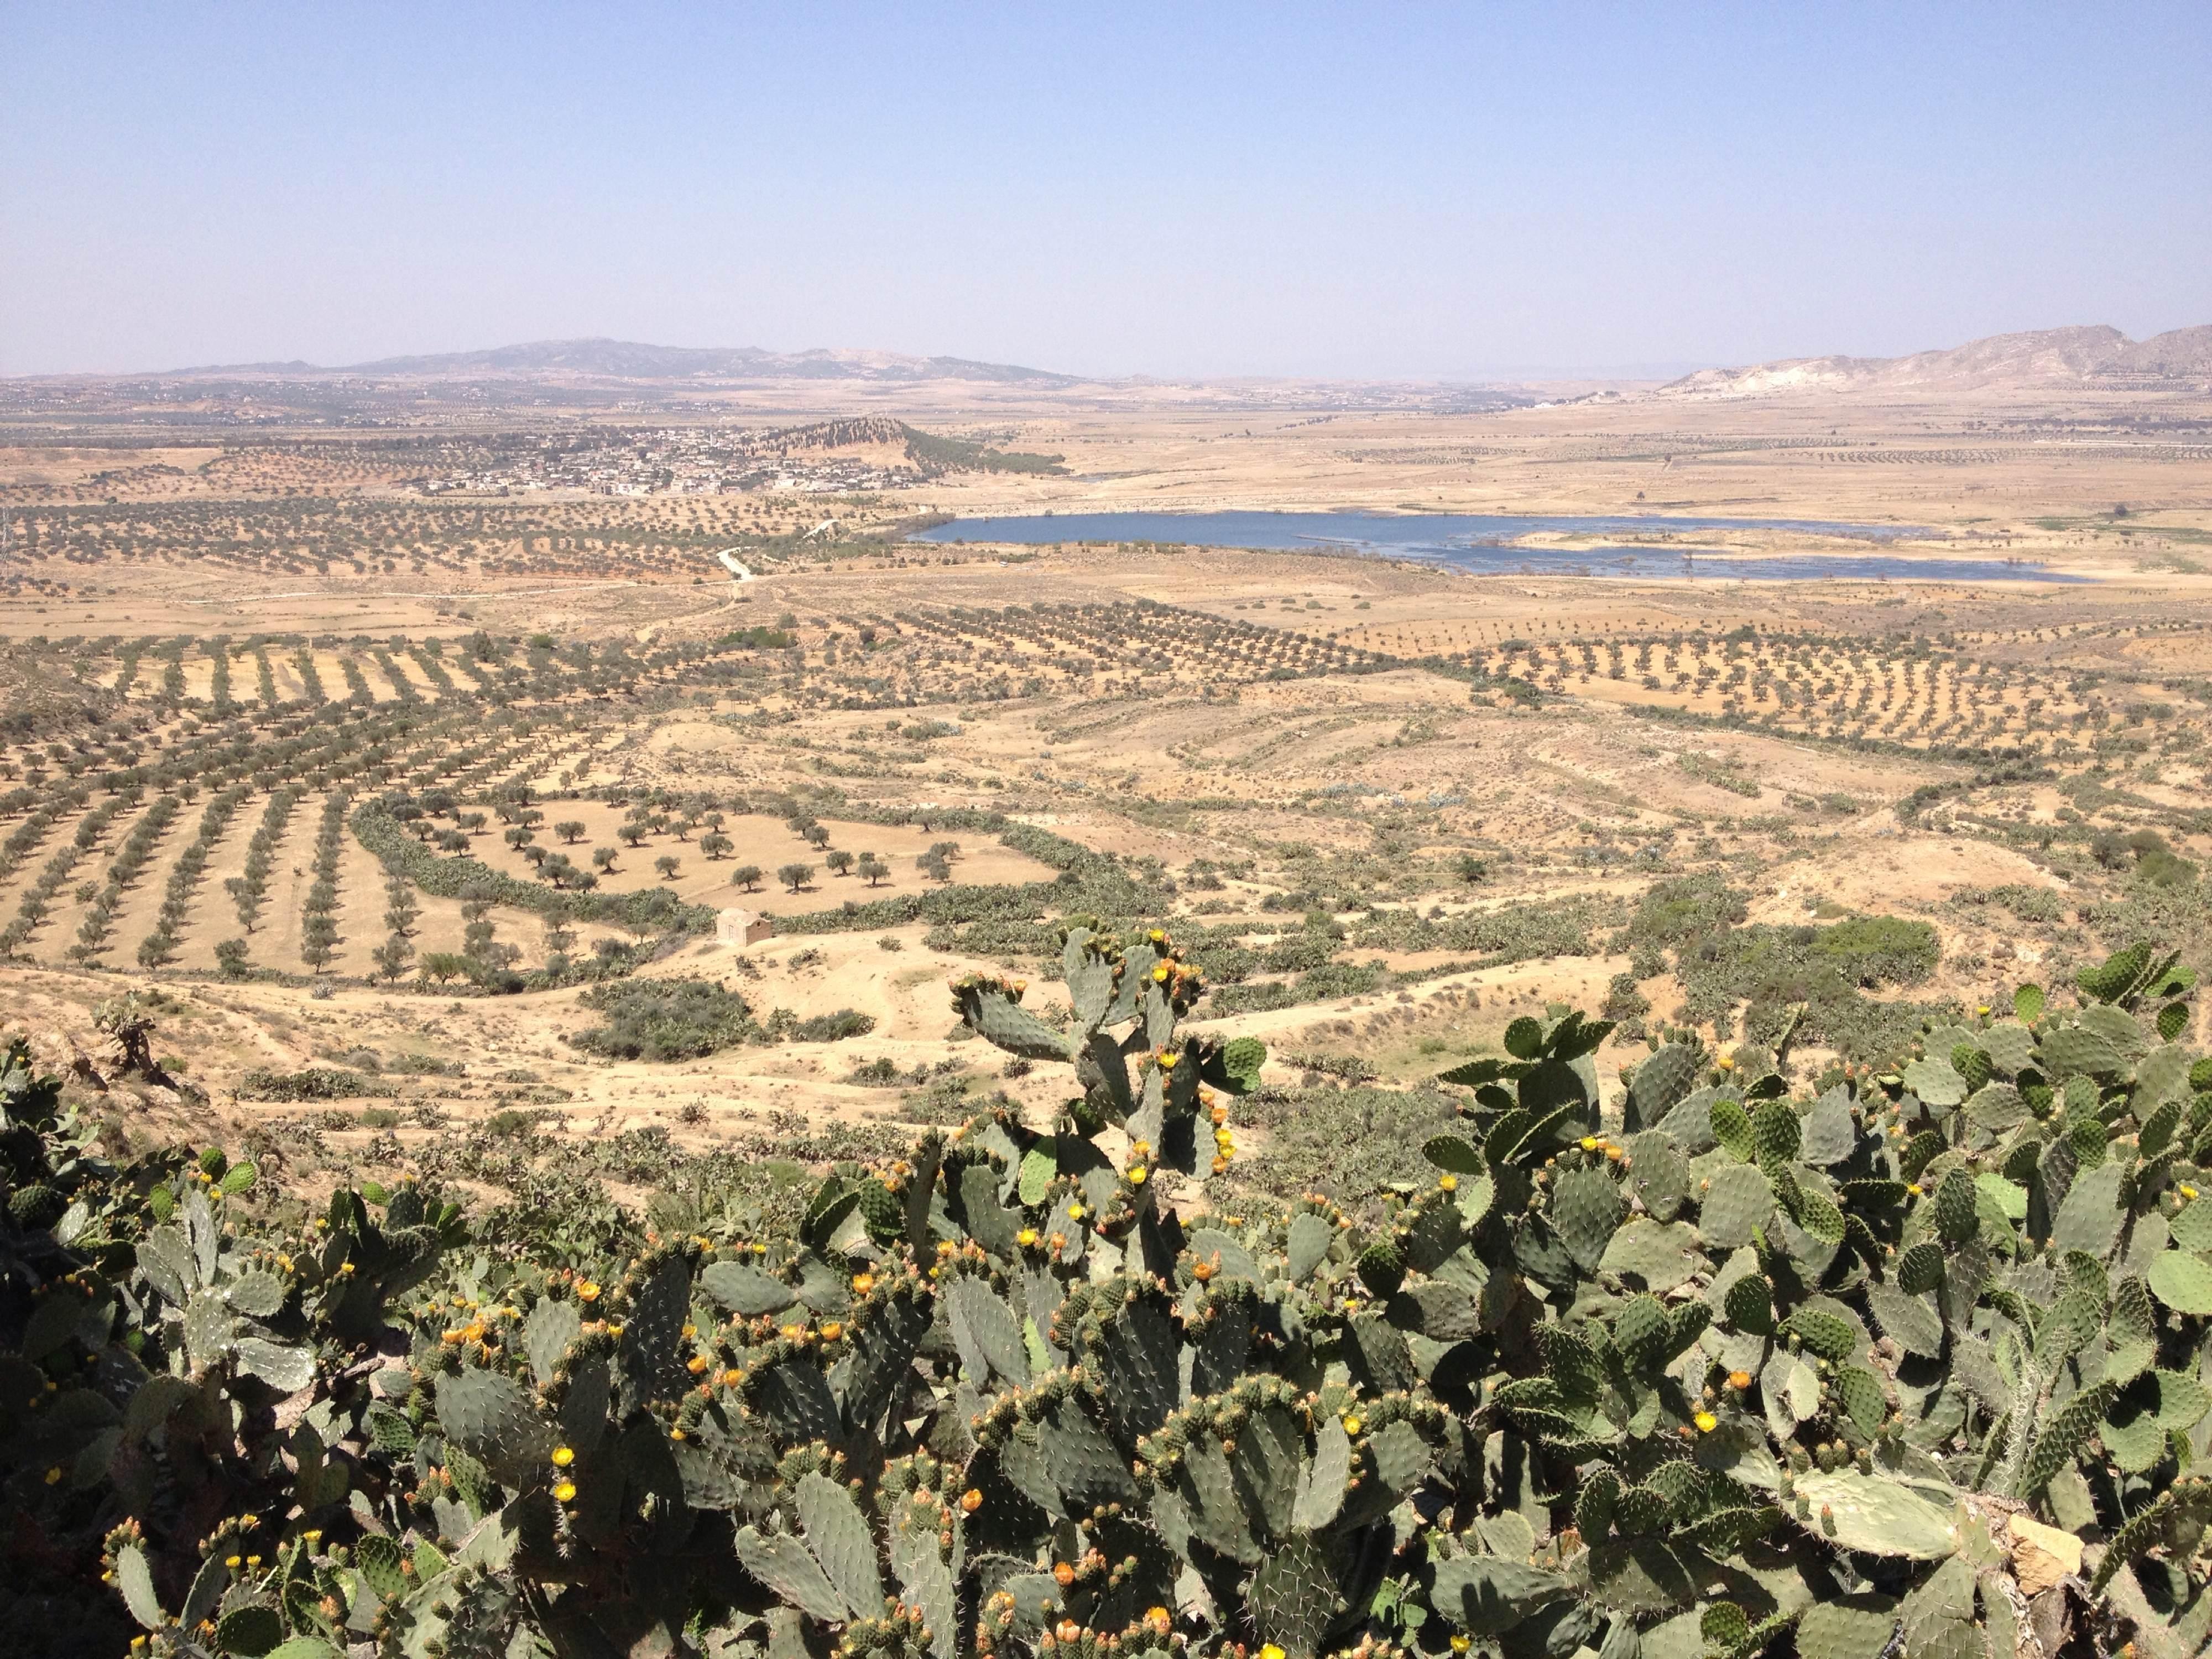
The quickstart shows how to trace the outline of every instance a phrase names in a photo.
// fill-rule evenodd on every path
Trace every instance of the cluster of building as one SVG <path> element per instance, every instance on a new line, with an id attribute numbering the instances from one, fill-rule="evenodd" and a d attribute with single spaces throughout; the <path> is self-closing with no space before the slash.
<path id="1" fill-rule="evenodd" d="M 456 467 L 412 481 L 424 495 L 492 495 L 560 490 L 611 495 L 709 495 L 767 489 L 826 494 L 905 489 L 921 481 L 912 465 L 890 465 L 879 456 L 791 449 L 778 434 L 690 427 L 590 436 L 544 436 L 530 447 L 506 449 L 488 458 L 454 445 Z"/>

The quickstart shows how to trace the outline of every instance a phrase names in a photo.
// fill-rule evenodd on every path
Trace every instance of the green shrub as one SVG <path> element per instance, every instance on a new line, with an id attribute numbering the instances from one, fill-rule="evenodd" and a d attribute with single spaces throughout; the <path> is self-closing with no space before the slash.
<path id="1" fill-rule="evenodd" d="M 2063 919 L 2064 907 L 2061 895 L 2048 889 L 2021 884 L 2006 884 L 1987 889 L 1962 889 L 1954 896 L 1954 903 L 1970 908 L 1986 904 L 1998 905 L 2017 920 L 2029 923 L 2056 924 Z"/>
<path id="2" fill-rule="evenodd" d="M 1627 929 L 1631 941 L 1673 946 L 1744 921 L 1747 914 L 1747 896 L 1715 874 L 1698 874 L 1656 884 L 1638 904 Z"/>
<path id="3" fill-rule="evenodd" d="M 1457 1102 L 1440 1091 L 1426 1088 L 1407 1091 L 1357 1085 L 1256 1092 L 1238 1105 L 1237 1118 L 1267 1135 L 1265 1149 L 1236 1161 L 1230 1179 L 1234 1189 L 1249 1194 L 1320 1192 L 1348 1206 L 1374 1203 L 1391 1183 L 1419 1179 L 1427 1171 L 1420 1149 L 1431 1138 L 1453 1126 Z"/>
<path id="4" fill-rule="evenodd" d="M 667 1061 L 701 1057 L 754 1038 L 760 1030 L 745 1000 L 718 982 L 695 978 L 617 981 L 592 986 L 580 997 L 580 1005 L 603 1015 L 604 1024 L 568 1036 L 567 1041 L 585 1052 L 611 1059 Z"/>
<path id="5" fill-rule="evenodd" d="M 876 1022 L 872 1017 L 848 1008 L 799 1020 L 790 1030 L 790 1039 L 796 1042 L 823 1042 L 838 1041 L 866 1035 L 874 1029 Z"/>
<path id="6" fill-rule="evenodd" d="M 2136 862 L 2136 874 L 2142 880 L 2158 887 L 2178 890 L 2192 885 L 2197 878 L 2198 867 L 2194 861 L 2179 856 L 2161 846 L 2142 853 Z"/>
<path id="7" fill-rule="evenodd" d="M 1924 921 L 1887 916 L 1854 917 L 1820 930 L 1811 948 L 1816 958 L 1832 963 L 1848 980 L 1864 987 L 1919 984 L 1931 975 L 1940 957 L 1940 943 L 1935 927 Z"/>
<path id="8" fill-rule="evenodd" d="M 312 1066 L 286 1073 L 262 1067 L 248 1071 L 241 1079 L 237 1091 L 242 1099 L 276 1103 L 293 1103 L 368 1097 L 388 1097 L 397 1092 L 390 1082 L 355 1070 Z"/>

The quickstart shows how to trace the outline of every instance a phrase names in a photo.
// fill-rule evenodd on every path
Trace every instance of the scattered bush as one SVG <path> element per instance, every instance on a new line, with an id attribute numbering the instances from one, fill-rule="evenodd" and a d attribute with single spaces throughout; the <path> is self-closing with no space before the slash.
<path id="1" fill-rule="evenodd" d="M 627 980 L 596 985 L 584 992 L 580 1003 L 604 1016 L 604 1024 L 568 1036 L 567 1041 L 584 1051 L 604 1058 L 662 1062 L 701 1057 L 755 1038 L 760 1030 L 745 1000 L 714 981 L 684 979 Z"/>
<path id="2" fill-rule="evenodd" d="M 296 1103 L 370 1097 L 389 1097 L 397 1091 L 390 1083 L 355 1070 L 323 1066 L 311 1066 L 288 1073 L 258 1067 L 245 1073 L 237 1089 L 240 1098 L 270 1103 Z"/>
<path id="3" fill-rule="evenodd" d="M 789 1031 L 790 1041 L 823 1042 L 839 1041 L 866 1035 L 874 1029 L 876 1022 L 872 1017 L 848 1008 L 799 1020 Z"/>

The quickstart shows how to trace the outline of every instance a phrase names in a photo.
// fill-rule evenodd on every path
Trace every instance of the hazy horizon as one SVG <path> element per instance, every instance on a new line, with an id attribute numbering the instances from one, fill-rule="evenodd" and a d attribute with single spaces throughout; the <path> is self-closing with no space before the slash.
<path id="1" fill-rule="evenodd" d="M 814 351 L 852 351 L 922 358 L 925 355 L 874 342 L 817 342 L 793 345 L 753 341 L 629 340 L 602 333 L 572 336 L 562 339 L 502 340 L 430 351 L 394 350 L 347 363 L 321 362 L 301 357 L 264 357 L 221 362 L 142 366 L 125 370 L 46 371 L 13 377 L 131 374 L 167 376 L 205 372 L 250 370 L 258 368 L 348 373 L 372 368 L 381 363 L 504 350 L 525 347 L 601 342 L 665 349 L 714 350 L 759 349 L 781 356 L 799 356 Z M 1694 361 L 1671 363 L 1555 365 L 1504 364 L 1465 375 L 1319 376 L 1310 378 L 1418 380 L 1474 384 L 1489 380 L 1589 380 L 1624 381 L 1672 380 L 1714 365 Z M 1005 363 L 959 353 L 937 353 L 926 356 L 1054 374 L 1070 374 L 1048 362 Z M 1309 378 L 1297 375 L 1229 372 L 1205 378 L 1219 380 Z M 1124 374 L 1097 376 L 1101 380 L 1176 379 L 1139 368 Z"/>
<path id="2" fill-rule="evenodd" d="M 2212 35 L 2197 7 L 1790 15 L 1728 7 L 1486 14 L 1231 9 L 1074 15 L 543 9 L 311 13 L 245 6 L 210 12 L 21 8 L 0 24 L 0 133 L 10 181 L 0 259 L 0 374 L 123 372 L 296 359 L 327 366 L 587 336 L 689 346 L 836 347 L 955 356 L 1083 375 L 1471 380 L 1543 375 L 1644 378 L 1788 356 L 1899 355 L 2022 330 L 2106 322 L 2136 339 L 2209 319 Z"/>

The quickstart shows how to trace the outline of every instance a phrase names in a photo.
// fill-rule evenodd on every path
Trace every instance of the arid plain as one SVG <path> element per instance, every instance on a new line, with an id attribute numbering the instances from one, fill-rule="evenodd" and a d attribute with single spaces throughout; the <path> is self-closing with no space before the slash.
<path id="1" fill-rule="evenodd" d="M 1021 974 L 1052 1005 L 1052 921 L 1079 911 L 1171 927 L 1216 988 L 1198 1013 L 1270 1044 L 1234 1183 L 1329 1184 L 1328 1122 L 1422 1115 L 1424 1079 L 1495 1045 L 1513 1015 L 1570 1000 L 1626 1022 L 1606 1070 L 1668 1024 L 1696 1024 L 1722 1048 L 1790 1030 L 1802 1060 L 1866 1058 L 1919 1023 L 2051 980 L 2140 934 L 2203 956 L 2212 648 L 2212 397 L 2201 387 L 1996 386 L 1735 396 L 1540 387 L 1491 407 L 1418 388 L 811 383 L 611 403 L 604 387 L 539 386 L 489 409 L 432 382 L 348 425 L 276 387 L 244 422 L 234 388 L 42 387 L 0 410 L 5 773 L 0 773 L 0 970 L 10 1018 L 120 1136 L 212 1132 L 313 1178 L 412 1167 L 496 1191 L 558 1167 L 623 1188 L 719 1151 L 765 1168 L 879 1152 L 1004 1093 L 1039 1115 L 1059 1103 L 1046 1080 L 959 1040 L 945 981 L 975 968 Z M 984 514 L 1230 510 L 1652 516 L 1574 575 L 1176 542 L 1017 547 L 908 541 L 918 526 Z M 557 447 L 646 449 L 671 432 L 742 434 L 757 475 L 715 494 L 495 483 Z M 1669 530 L 1668 517 L 1887 526 L 1892 557 L 1989 562 L 1986 580 L 1731 579 L 1729 556 L 1856 557 L 1863 537 L 1805 529 Z M 691 981 L 722 989 L 723 1040 L 684 1058 L 622 1054 L 623 998 Z M 100 1027 L 127 994 L 152 1024 L 153 1066 L 130 1064 Z M 769 938 L 719 940 L 717 911 L 765 914 Z M 1589 543 L 1556 531 L 1526 538 L 1532 556 Z"/>

